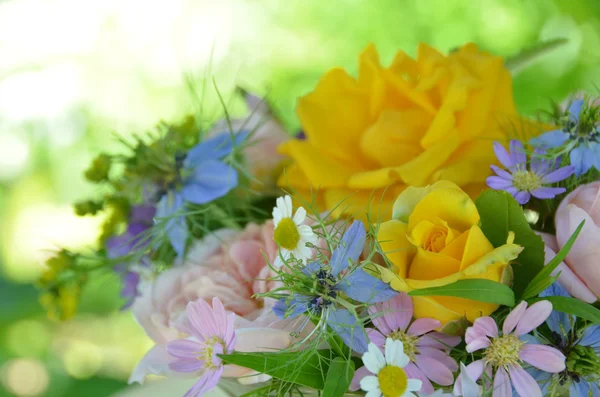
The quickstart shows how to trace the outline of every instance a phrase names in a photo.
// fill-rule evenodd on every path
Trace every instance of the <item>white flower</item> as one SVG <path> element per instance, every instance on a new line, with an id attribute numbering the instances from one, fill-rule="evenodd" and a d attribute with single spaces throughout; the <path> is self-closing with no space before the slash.
<path id="1" fill-rule="evenodd" d="M 276 206 L 273 210 L 274 230 L 274 240 L 278 245 L 280 251 L 274 265 L 278 267 L 282 266 L 284 262 L 292 256 L 296 259 L 304 262 L 312 256 L 312 252 L 311 248 L 306 246 L 307 243 L 316 243 L 317 237 L 311 227 L 303 224 L 306 218 L 306 211 L 303 207 L 299 207 L 294 215 L 292 204 L 291 197 L 287 195 L 284 197 L 279 197 L 276 202 Z"/>
<path id="2" fill-rule="evenodd" d="M 385 357 L 376 345 L 371 342 L 368 346 L 368 351 L 363 355 L 362 359 L 365 366 L 375 376 L 366 376 L 360 381 L 360 385 L 363 390 L 367 392 L 366 397 L 416 397 L 413 392 L 419 391 L 422 386 L 421 380 L 415 379 L 409 379 L 403 368 L 409 363 L 410 359 L 404 352 L 404 347 L 402 341 L 387 338 L 385 345 Z"/>

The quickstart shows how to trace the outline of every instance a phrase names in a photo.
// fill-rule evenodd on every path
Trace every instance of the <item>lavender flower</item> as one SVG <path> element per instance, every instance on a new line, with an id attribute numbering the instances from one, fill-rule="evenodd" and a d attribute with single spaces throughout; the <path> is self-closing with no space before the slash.
<path id="1" fill-rule="evenodd" d="M 512 194 L 521 205 L 526 204 L 532 196 L 539 199 L 550 199 L 565 192 L 565 188 L 545 186 L 564 180 L 573 174 L 574 166 L 568 166 L 556 169 L 558 161 L 552 162 L 542 157 L 545 152 L 541 149 L 536 149 L 530 160 L 529 171 L 527 167 L 527 158 L 522 142 L 515 140 L 510 141 L 510 153 L 498 142 L 494 142 L 494 150 L 498 159 L 507 171 L 493 165 L 490 166 L 497 176 L 488 177 L 486 182 L 489 187 L 496 190 L 504 190 Z"/>
<path id="2" fill-rule="evenodd" d="M 600 128 L 592 126 L 583 126 L 580 122 L 580 117 L 584 103 L 580 98 L 572 102 L 567 112 L 567 121 L 565 125 L 562 129 L 554 130 L 547 132 L 540 136 L 531 140 L 531 144 L 537 147 L 548 148 L 557 148 L 567 144 L 567 150 L 570 154 L 570 164 L 574 166 L 574 174 L 578 176 L 587 173 L 593 166 L 600 171 Z"/>
<path id="3" fill-rule="evenodd" d="M 311 262 L 301 271 L 304 275 L 314 279 L 315 289 L 306 294 L 295 294 L 288 298 L 281 299 L 274 305 L 273 310 L 276 315 L 281 318 L 293 318 L 308 312 L 315 315 L 324 315 L 328 326 L 350 347 L 359 353 L 363 353 L 367 350 L 368 342 L 365 332 L 359 320 L 346 309 L 336 308 L 333 304 L 339 293 L 343 292 L 350 298 L 363 303 L 376 303 L 386 301 L 397 294 L 389 285 L 370 275 L 360 268 L 348 269 L 351 263 L 357 263 L 366 241 L 366 233 L 363 223 L 355 220 L 349 229 L 345 232 L 339 245 L 334 249 L 328 267 L 319 262 Z"/>

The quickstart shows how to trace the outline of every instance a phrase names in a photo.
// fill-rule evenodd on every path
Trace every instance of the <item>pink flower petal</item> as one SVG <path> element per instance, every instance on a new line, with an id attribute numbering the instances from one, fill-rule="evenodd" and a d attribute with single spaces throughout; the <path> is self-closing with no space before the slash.
<path id="1" fill-rule="evenodd" d="M 443 350 L 449 350 L 457 345 L 461 342 L 461 337 L 459 336 L 448 335 L 440 332 L 432 332 L 427 334 L 420 337 L 417 342 L 417 346 L 422 347 L 431 347 Z"/>
<path id="2" fill-rule="evenodd" d="M 436 383 L 443 386 L 448 386 L 453 384 L 454 380 L 452 372 L 443 364 L 439 361 L 433 358 L 427 356 L 421 355 L 417 355 L 415 359 L 415 363 L 420 370 L 431 380 Z"/>
<path id="3" fill-rule="evenodd" d="M 355 372 L 349 388 L 350 391 L 356 391 L 360 390 L 360 382 L 365 376 L 374 375 L 369 371 L 364 366 L 359 368 L 355 371 Z"/>
<path id="4" fill-rule="evenodd" d="M 508 374 L 504 368 L 500 367 L 497 371 L 494 379 L 493 388 L 493 392 L 492 397 L 512 397 L 512 389 L 510 380 Z"/>
<path id="5" fill-rule="evenodd" d="M 382 333 L 377 330 L 372 328 L 367 328 L 369 329 L 366 329 L 367 336 L 370 342 L 373 343 L 379 347 L 383 348 L 385 344 L 386 338 Z"/>
<path id="6" fill-rule="evenodd" d="M 167 352 L 172 356 L 178 358 L 182 358 L 197 359 L 197 357 L 204 354 L 204 348 L 197 342 L 191 340 L 183 339 L 179 339 L 171 341 L 167 344 Z"/>
<path id="7" fill-rule="evenodd" d="M 483 333 L 487 336 L 494 337 L 498 336 L 498 328 L 495 321 L 489 316 L 483 316 L 485 317 L 480 317 L 476 319 L 472 327 Z"/>
<path id="8" fill-rule="evenodd" d="M 415 364 L 411 362 L 404 369 L 409 379 L 419 379 L 422 383 L 422 387 L 420 393 L 427 395 L 434 393 L 434 388 L 430 381 L 427 377 Z"/>
<path id="9" fill-rule="evenodd" d="M 481 337 L 483 338 L 474 339 L 471 343 L 467 344 L 466 349 L 467 352 L 471 353 L 478 350 L 489 347 L 490 343 L 490 340 L 486 337 Z"/>
<path id="10" fill-rule="evenodd" d="M 200 371 L 204 368 L 204 361 L 196 359 L 177 359 L 169 364 L 169 370 L 176 372 L 188 373 Z"/>
<path id="11" fill-rule="evenodd" d="M 218 383 L 222 375 L 223 371 L 223 367 L 220 367 L 213 370 L 205 371 L 200 377 L 196 383 L 183 397 L 199 397 L 212 390 Z"/>
<path id="12" fill-rule="evenodd" d="M 565 368 L 565 356 L 558 350 L 553 347 L 535 344 L 526 344 L 521 349 L 519 356 L 522 360 L 539 369 L 546 372 L 555 373 L 562 372 Z"/>
<path id="13" fill-rule="evenodd" d="M 466 366 L 467 375 L 476 383 L 483 373 L 485 366 L 485 362 L 482 360 L 477 360 Z M 454 385 L 454 394 L 458 396 L 462 394 L 462 374 L 458 376 Z"/>
<path id="14" fill-rule="evenodd" d="M 485 337 L 486 336 L 482 329 L 478 329 L 474 327 L 468 327 L 465 334 L 465 342 L 468 344 L 477 339 L 480 339 Z"/>
<path id="15" fill-rule="evenodd" d="M 388 335 L 397 330 L 405 331 L 411 321 L 413 313 L 413 303 L 411 298 L 405 293 L 401 293 L 385 302 L 370 306 L 369 313 L 375 326 L 385 335 Z"/>
<path id="16" fill-rule="evenodd" d="M 419 336 L 427 333 L 434 330 L 442 325 L 440 321 L 435 319 L 427 318 L 421 318 L 416 320 L 412 323 L 408 329 L 407 333 L 411 335 Z"/>
<path id="17" fill-rule="evenodd" d="M 515 334 L 519 336 L 525 335 L 546 321 L 552 311 L 552 304 L 548 301 L 539 301 L 530 306 L 525 312 L 519 321 L 515 330 Z"/>
<path id="18" fill-rule="evenodd" d="M 525 312 L 527 308 L 527 302 L 523 301 L 513 309 L 509 314 L 505 320 L 502 328 L 503 334 L 507 334 L 513 331 L 522 317 Z"/>
<path id="19" fill-rule="evenodd" d="M 540 388 L 536 381 L 532 376 L 519 366 L 513 366 L 509 368 L 509 372 L 512 383 L 513 386 L 520 397 L 542 397 L 542 393 Z"/>
<path id="20" fill-rule="evenodd" d="M 419 354 L 433 358 L 445 365 L 450 371 L 454 372 L 458 370 L 458 365 L 454 359 L 447 354 L 447 352 L 433 348 L 427 347 L 419 347 Z"/>

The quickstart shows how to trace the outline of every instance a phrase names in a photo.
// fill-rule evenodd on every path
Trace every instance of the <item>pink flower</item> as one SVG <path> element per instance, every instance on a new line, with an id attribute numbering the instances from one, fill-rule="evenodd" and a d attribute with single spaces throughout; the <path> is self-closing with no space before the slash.
<path id="1" fill-rule="evenodd" d="M 367 330 L 370 341 L 382 349 L 385 345 L 386 338 L 403 341 L 404 351 L 410 360 L 409 364 L 404 368 L 408 377 L 420 380 L 422 384 L 421 392 L 425 394 L 435 393 L 431 381 L 443 386 L 451 386 L 454 380 L 453 374 L 458 368 L 458 364 L 448 354 L 451 348 L 460 343 L 460 337 L 447 335 L 439 332 L 431 332 L 440 327 L 442 322 L 434 319 L 424 318 L 418 319 L 411 323 L 413 315 L 413 301 L 406 293 L 401 293 L 388 301 L 373 305 L 369 309 L 369 313 L 376 328 Z M 364 367 L 360 367 L 355 373 L 350 390 L 358 390 L 361 378 L 372 374 Z"/>
<path id="2" fill-rule="evenodd" d="M 235 325 L 237 337 L 236 351 L 269 351 L 287 348 L 293 341 L 290 332 L 296 330 L 296 320 L 280 320 L 271 311 L 274 300 L 253 298 L 253 294 L 269 292 L 276 284 L 266 280 L 272 275 L 263 255 L 273 262 L 277 249 L 273 239 L 273 222 L 268 222 L 264 225 L 249 224 L 243 231 L 222 230 L 203 239 L 192 247 L 182 266 L 176 266 L 159 274 L 152 284 L 147 285 L 132 307 L 133 314 L 148 335 L 156 344 L 137 365 L 130 378 L 130 382 L 142 382 L 146 374 L 168 374 L 170 357 L 166 350 L 167 343 L 179 337 L 178 327 L 183 325 L 187 315 L 186 308 L 189 303 L 202 299 L 210 303 L 215 296 L 223 303 L 225 309 L 236 314 Z M 244 377 L 241 382 L 255 381 L 261 378 L 247 378 L 253 372 L 239 367 L 226 368 L 224 376 Z"/>
<path id="3" fill-rule="evenodd" d="M 542 391 L 533 377 L 522 368 L 521 363 L 525 362 L 543 371 L 551 373 L 557 373 L 565 370 L 565 356 L 555 348 L 538 344 L 529 344 L 522 337 L 536 328 L 546 320 L 552 311 L 552 304 L 547 301 L 540 301 L 528 308 L 528 303 L 523 301 L 511 311 L 503 323 L 502 334 L 499 333 L 496 323 L 491 317 L 487 316 L 476 319 L 473 326 L 467 329 L 465 339 L 467 344 L 466 349 L 469 353 L 484 349 L 483 358 L 473 362 L 466 367 L 468 376 L 476 381 L 481 377 L 484 371 L 493 379 L 493 397 L 512 397 L 512 386 L 521 397 L 542 397 Z M 457 380 L 454 387 L 455 395 L 462 395 L 462 374 Z"/>
<path id="4" fill-rule="evenodd" d="M 187 316 L 181 331 L 192 335 L 187 339 L 179 339 L 171 341 L 167 344 L 167 352 L 176 359 L 168 364 L 171 371 L 187 373 L 199 373 L 199 379 L 191 389 L 183 397 L 198 397 L 214 389 L 224 372 L 224 366 L 218 354 L 231 354 L 236 338 L 234 330 L 234 324 L 235 314 L 226 312 L 222 302 L 217 298 L 213 298 L 212 307 L 202 299 L 188 303 L 186 310 Z"/>
<path id="5" fill-rule="evenodd" d="M 566 264 L 573 272 L 572 283 L 564 282 L 561 277 L 561 282 L 573 296 L 590 303 L 600 298 L 600 271 L 598 265 L 598 258 L 600 254 L 600 181 L 580 186 L 565 197 L 558 208 L 555 216 L 556 230 L 556 249 L 564 245 L 581 222 L 585 219 L 585 225 L 565 259 Z"/>

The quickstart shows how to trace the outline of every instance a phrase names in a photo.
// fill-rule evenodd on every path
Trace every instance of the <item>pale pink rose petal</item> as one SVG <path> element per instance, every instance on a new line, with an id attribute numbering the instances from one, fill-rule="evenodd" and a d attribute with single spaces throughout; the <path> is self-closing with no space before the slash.
<path id="1" fill-rule="evenodd" d="M 490 341 L 487 337 L 483 337 L 481 338 L 475 339 L 470 343 L 466 345 L 466 351 L 470 353 L 474 352 L 481 349 L 486 348 L 490 346 Z"/>
<path id="2" fill-rule="evenodd" d="M 443 386 L 448 386 L 453 384 L 454 380 L 452 372 L 443 364 L 434 358 L 422 355 L 417 355 L 415 359 L 415 363 L 420 370 L 431 380 L 436 383 Z"/>
<path id="3" fill-rule="evenodd" d="M 534 344 L 525 344 L 521 349 L 519 356 L 522 360 L 535 367 L 549 373 L 557 373 L 563 371 L 565 368 L 565 356 L 558 350 L 549 346 Z"/>
<path id="4" fill-rule="evenodd" d="M 513 331 L 527 309 L 528 303 L 523 301 L 512 310 L 504 321 L 502 330 L 503 334 L 507 334 Z"/>
<path id="5" fill-rule="evenodd" d="M 542 397 L 542 393 L 540 388 L 537 382 L 532 376 L 519 366 L 512 366 L 509 368 L 509 372 L 512 383 L 513 386 L 520 397 Z"/>
<path id="6" fill-rule="evenodd" d="M 485 317 L 480 317 L 476 319 L 472 327 L 481 332 L 487 336 L 492 337 L 498 337 L 498 328 L 496 322 L 492 318 L 488 316 L 483 316 Z"/>
<path id="7" fill-rule="evenodd" d="M 419 354 L 434 358 L 435 359 L 445 365 L 450 371 L 454 372 L 458 370 L 458 365 L 455 360 L 451 357 L 445 352 L 434 348 L 426 347 L 419 347 Z"/>
<path id="8" fill-rule="evenodd" d="M 246 329 L 240 329 L 236 330 L 236 338 L 235 351 L 242 352 L 265 352 L 282 350 L 289 346 L 292 342 L 292 338 L 289 331 L 279 330 L 281 329 L 259 328 L 248 328 Z"/>
<path id="9" fill-rule="evenodd" d="M 138 363 L 132 372 L 128 381 L 129 384 L 138 383 L 142 384 L 146 375 L 152 374 L 157 375 L 165 375 L 170 372 L 169 363 L 173 360 L 173 356 L 169 355 L 166 349 L 166 345 L 162 345 L 158 344 L 148 351 L 142 359 Z"/>
<path id="10" fill-rule="evenodd" d="M 515 335 L 521 336 L 526 334 L 533 330 L 546 321 L 552 311 L 552 304 L 548 301 L 539 301 L 530 306 L 525 312 L 519 321 L 515 330 Z"/>
<path id="11" fill-rule="evenodd" d="M 508 374 L 505 369 L 501 367 L 498 369 L 494 378 L 493 387 L 493 392 L 492 397 L 512 397 L 512 388 L 510 380 Z"/>
<path id="12" fill-rule="evenodd" d="M 427 318 L 421 318 L 415 320 L 408 329 L 407 333 L 411 335 L 418 336 L 425 334 L 438 328 L 442 325 L 440 321 L 435 319 Z"/>
<path id="13" fill-rule="evenodd" d="M 477 360 L 466 366 L 467 375 L 476 383 L 482 375 L 486 367 L 484 360 Z M 462 395 L 462 373 L 457 378 L 455 382 L 453 391 L 455 395 L 459 396 Z"/>
<path id="14" fill-rule="evenodd" d="M 578 276 L 562 261 L 557 268 L 552 273 L 553 277 L 560 273 L 558 280 L 563 287 L 575 298 L 579 299 L 587 303 L 594 303 L 598 299 L 596 296 Z"/>
<path id="15" fill-rule="evenodd" d="M 541 237 L 544 242 L 545 245 L 553 251 L 555 255 L 560 249 L 556 240 L 556 237 L 547 233 L 539 232 L 536 231 L 536 235 L 537 234 Z M 546 256 L 546 263 L 548 262 L 548 258 Z"/>
<path id="16" fill-rule="evenodd" d="M 431 382 L 427 377 L 415 364 L 411 362 L 407 365 L 404 369 L 409 379 L 419 379 L 422 383 L 422 387 L 420 391 L 421 393 L 426 395 L 434 393 L 434 388 Z"/>
<path id="17" fill-rule="evenodd" d="M 355 372 L 349 388 L 350 391 L 356 391 L 360 390 L 360 381 L 366 376 L 374 375 L 369 371 L 364 366 L 359 368 L 358 368 Z"/>
<path id="18" fill-rule="evenodd" d="M 367 329 L 366 330 L 367 336 L 370 342 L 373 343 L 379 347 L 383 348 L 385 344 L 386 340 L 386 336 L 385 336 L 380 332 L 377 329 L 369 328 Z"/>

